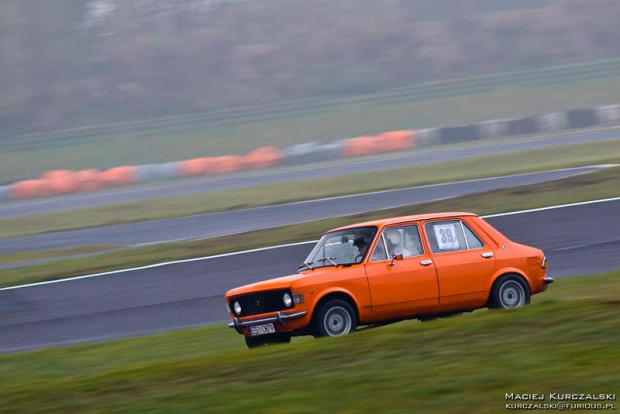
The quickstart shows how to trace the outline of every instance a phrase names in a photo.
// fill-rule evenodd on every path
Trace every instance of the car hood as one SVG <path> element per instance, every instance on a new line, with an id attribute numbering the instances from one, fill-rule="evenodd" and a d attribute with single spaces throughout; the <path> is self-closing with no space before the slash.
<path id="1" fill-rule="evenodd" d="M 246 285 L 232 289 L 227 292 L 226 297 L 236 296 L 242 294 L 253 292 L 270 290 L 285 289 L 290 287 L 293 282 L 300 279 L 309 276 L 301 273 L 266 280 Z"/>

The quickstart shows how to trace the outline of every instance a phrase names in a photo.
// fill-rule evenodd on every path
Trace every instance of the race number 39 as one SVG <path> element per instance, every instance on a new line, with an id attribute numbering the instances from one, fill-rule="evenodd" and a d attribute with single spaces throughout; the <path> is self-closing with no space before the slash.
<path id="1" fill-rule="evenodd" d="M 457 229 L 456 224 L 443 224 L 439 225 L 435 225 L 434 230 L 438 245 L 439 249 L 444 250 L 456 250 L 460 248 L 459 241 L 457 237 Z"/>

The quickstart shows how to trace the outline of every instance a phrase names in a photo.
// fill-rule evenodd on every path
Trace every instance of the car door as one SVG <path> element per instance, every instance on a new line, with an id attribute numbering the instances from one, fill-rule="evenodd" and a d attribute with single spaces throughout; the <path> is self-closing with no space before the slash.
<path id="1" fill-rule="evenodd" d="M 370 290 L 373 314 L 377 319 L 388 318 L 396 318 L 414 314 L 436 306 L 439 298 L 437 275 L 434 264 L 422 244 L 418 224 L 408 224 L 384 229 L 377 237 L 373 252 L 368 259 L 365 267 Z M 393 260 L 393 254 L 402 255 L 402 260 Z"/>
<path id="2" fill-rule="evenodd" d="M 489 242 L 485 244 L 482 238 L 477 235 L 461 219 L 452 219 L 425 222 L 424 227 L 425 233 L 438 276 L 439 290 L 439 301 L 440 305 L 462 303 L 465 307 L 468 304 L 479 305 L 481 301 L 486 300 L 488 283 L 495 269 L 495 261 L 494 252 Z"/>

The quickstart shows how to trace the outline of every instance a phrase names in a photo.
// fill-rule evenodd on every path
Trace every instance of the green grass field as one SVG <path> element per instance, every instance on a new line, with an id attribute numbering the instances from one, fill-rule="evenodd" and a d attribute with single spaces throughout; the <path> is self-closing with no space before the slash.
<path id="1" fill-rule="evenodd" d="M 329 141 L 402 129 L 421 129 L 548 113 L 578 108 L 617 104 L 620 93 L 620 75 L 602 78 L 543 85 L 507 86 L 492 91 L 417 101 L 392 102 L 369 105 L 360 102 L 360 98 L 345 99 L 338 105 L 314 112 L 294 116 L 284 113 L 274 119 L 227 125 L 207 124 L 194 126 L 190 125 L 136 132 L 130 130 L 99 134 L 86 142 L 42 147 L 0 154 L 0 176 L 4 182 L 38 176 L 42 171 L 53 169 L 72 169 L 105 168 L 114 166 L 174 161 L 198 157 L 226 154 L 241 154 L 265 145 L 285 146 L 309 141 Z M 369 101 L 382 96 L 385 92 L 362 97 Z"/>
<path id="2" fill-rule="evenodd" d="M 240 189 L 217 191 L 179 197 L 114 204 L 93 208 L 86 208 L 54 213 L 36 215 L 0 220 L 0 238 L 8 238 L 49 232 L 185 216 L 335 196 L 436 183 L 488 177 L 594 164 L 620 163 L 620 140 L 600 142 L 524 151 L 488 156 L 474 157 L 434 164 L 408 167 L 389 171 L 360 173 L 336 177 L 266 185 Z"/>
<path id="3" fill-rule="evenodd" d="M 0 264 L 8 264 L 34 260 L 42 260 L 55 257 L 74 255 L 79 255 L 110 250 L 117 248 L 119 246 L 109 245 L 89 245 L 87 246 L 83 246 L 72 248 L 63 248 L 39 251 L 23 252 L 18 252 L 0 255 Z"/>
<path id="4" fill-rule="evenodd" d="M 481 215 L 534 208 L 560 204 L 614 197 L 620 196 L 620 166 L 592 173 L 546 183 L 491 192 L 407 207 L 379 211 L 371 213 L 307 223 L 278 228 L 198 241 L 159 245 L 111 252 L 89 257 L 57 260 L 53 262 L 10 269 L 0 270 L 0 287 L 56 279 L 117 269 L 222 253 L 292 242 L 318 239 L 321 233 L 332 228 L 348 224 L 385 217 L 442 211 L 471 211 Z"/>
<path id="5" fill-rule="evenodd" d="M 620 381 L 618 344 L 620 340 L 620 272 L 558 280 L 547 292 L 533 297 L 532 304 L 524 309 L 496 312 L 480 310 L 473 313 L 427 323 L 407 321 L 384 327 L 363 330 L 343 338 L 318 340 L 296 337 L 291 344 L 247 351 L 241 337 L 222 325 L 211 326 L 139 338 L 56 348 L 0 356 L 0 412 L 113 412 L 124 413 L 147 412 L 211 413 L 254 412 L 262 413 L 369 412 L 391 413 L 414 412 L 496 413 L 505 411 L 505 393 L 618 393 Z"/>

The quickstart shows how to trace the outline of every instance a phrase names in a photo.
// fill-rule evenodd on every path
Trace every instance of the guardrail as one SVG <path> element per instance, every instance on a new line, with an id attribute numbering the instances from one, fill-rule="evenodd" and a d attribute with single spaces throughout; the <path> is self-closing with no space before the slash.
<path id="1" fill-rule="evenodd" d="M 540 69 L 491 74 L 468 78 L 452 79 L 413 85 L 390 90 L 375 94 L 351 97 L 309 99 L 285 104 L 269 104 L 239 108 L 223 108 L 204 113 L 175 116 L 141 121 L 69 129 L 50 134 L 25 134 L 0 139 L 0 150 L 5 152 L 25 150 L 37 147 L 45 147 L 69 145 L 97 140 L 103 135 L 137 132 L 160 131 L 181 131 L 195 128 L 199 125 L 210 127 L 242 124 L 281 118 L 323 113 L 333 107 L 347 104 L 372 105 L 417 101 L 478 93 L 492 90 L 505 86 L 535 86 L 620 75 L 620 58 L 601 61 L 559 66 Z"/>

